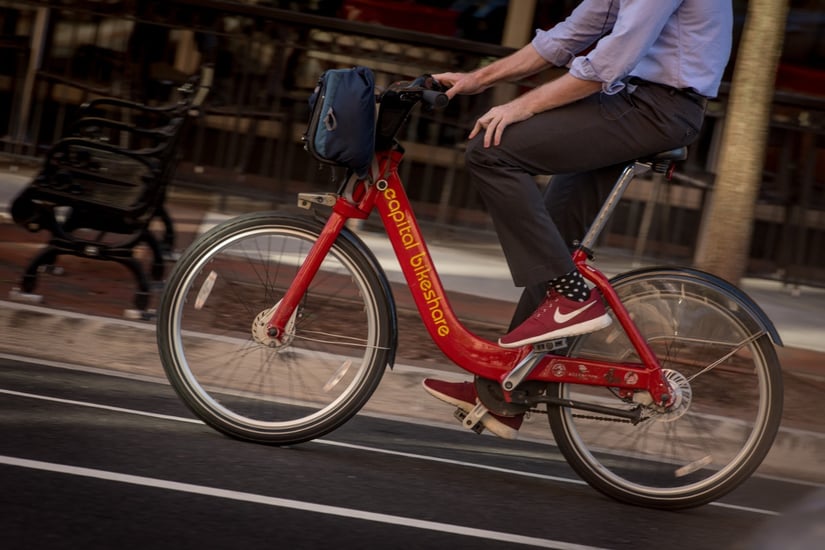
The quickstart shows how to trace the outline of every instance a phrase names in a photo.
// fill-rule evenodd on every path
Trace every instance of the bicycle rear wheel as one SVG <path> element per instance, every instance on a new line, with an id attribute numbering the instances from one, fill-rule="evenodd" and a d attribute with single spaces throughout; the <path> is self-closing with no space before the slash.
<path id="1" fill-rule="evenodd" d="M 637 505 L 669 509 L 693 507 L 718 499 L 750 476 L 761 463 L 773 443 L 782 415 L 782 386 L 780 366 L 769 334 L 749 299 L 720 280 L 695 270 L 654 270 L 623 275 L 614 282 L 614 288 L 658 358 L 678 399 L 676 406 L 662 412 L 652 405 L 645 406 L 642 420 L 637 424 L 560 407 L 551 407 L 548 411 L 551 428 L 560 450 L 577 473 L 593 487 L 614 498 Z M 579 337 L 571 347 L 570 356 L 591 357 L 621 361 L 640 361 L 617 322 L 608 329 Z M 608 388 L 555 384 L 548 390 L 555 396 L 627 408 L 637 406 L 622 400 Z"/>
<path id="2" fill-rule="evenodd" d="M 392 355 L 392 302 L 372 261 L 349 239 L 338 237 L 298 307 L 293 325 L 287 328 L 286 344 L 276 347 L 253 325 L 256 319 L 268 319 L 267 312 L 278 303 L 324 226 L 309 218 L 257 212 L 225 222 L 202 236 L 184 253 L 171 274 L 160 304 L 157 336 L 163 367 L 172 385 L 191 410 L 211 427 L 231 436 L 263 443 L 292 444 L 316 438 L 343 424 L 363 406 L 375 390 Z"/>

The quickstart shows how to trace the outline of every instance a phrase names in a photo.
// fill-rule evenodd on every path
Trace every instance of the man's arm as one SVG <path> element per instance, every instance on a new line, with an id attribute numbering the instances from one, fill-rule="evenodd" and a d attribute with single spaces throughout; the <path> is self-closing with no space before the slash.
<path id="1" fill-rule="evenodd" d="M 599 80 L 604 83 L 603 88 L 606 93 L 615 93 L 624 87 L 622 79 L 628 75 L 645 55 L 649 52 L 651 47 L 660 37 L 665 26 L 684 0 L 624 0 L 621 4 L 621 9 L 613 14 L 615 19 L 608 34 L 598 40 L 594 48 L 585 55 L 573 58 L 568 64 L 571 74 L 586 80 Z M 722 3 L 726 0 L 713 0 Z"/>
<path id="2" fill-rule="evenodd" d="M 477 94 L 499 82 L 522 78 L 540 71 L 549 65 L 538 53 L 532 45 L 529 44 L 510 55 L 469 73 L 444 73 L 433 75 L 440 83 L 450 87 L 446 93 L 450 99 L 459 94 Z"/>

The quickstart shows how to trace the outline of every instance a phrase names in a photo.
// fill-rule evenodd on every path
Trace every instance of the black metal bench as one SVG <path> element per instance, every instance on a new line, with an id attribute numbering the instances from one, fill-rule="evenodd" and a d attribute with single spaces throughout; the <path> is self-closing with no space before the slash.
<path id="1" fill-rule="evenodd" d="M 141 263 L 134 255 L 134 248 L 143 242 L 152 252 L 151 278 L 161 282 L 164 274 L 164 258 L 174 246 L 173 223 L 164 206 L 167 187 L 174 173 L 179 151 L 179 143 L 190 120 L 198 114 L 212 82 L 212 67 L 207 66 L 179 89 L 180 99 L 166 106 L 150 106 L 114 98 L 101 98 L 80 106 L 80 115 L 63 138 L 54 143 L 45 156 L 42 167 L 34 179 L 14 200 L 11 211 L 14 222 L 32 231 L 46 230 L 52 233 L 49 241 L 30 263 L 24 272 L 18 297 L 39 298 L 33 294 L 39 271 L 54 270 L 59 256 L 66 255 L 116 262 L 126 266 L 136 278 L 138 287 L 134 300 L 135 310 L 146 314 L 151 286 Z M 159 218 L 164 224 L 164 235 L 159 239 L 149 230 L 150 221 Z"/>

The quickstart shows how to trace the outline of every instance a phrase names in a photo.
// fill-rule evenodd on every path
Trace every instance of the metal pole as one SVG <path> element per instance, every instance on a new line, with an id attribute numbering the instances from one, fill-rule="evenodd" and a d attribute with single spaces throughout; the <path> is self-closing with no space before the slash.
<path id="1" fill-rule="evenodd" d="M 533 23 L 535 15 L 536 0 L 509 1 L 501 45 L 517 49 L 522 47 L 528 43 L 531 37 Z M 517 96 L 517 89 L 515 85 L 508 83 L 502 83 L 493 90 L 494 105 L 504 104 Z"/>
<path id="2" fill-rule="evenodd" d="M 504 29 L 502 43 L 503 46 L 514 48 L 519 48 L 525 45 L 529 40 L 531 36 L 533 23 L 535 16 L 536 0 L 520 0 L 508 3 L 508 9 Z"/>
<path id="3" fill-rule="evenodd" d="M 15 131 L 12 135 L 13 141 L 12 150 L 14 154 L 19 154 L 18 145 L 21 150 L 25 141 L 28 128 L 31 104 L 33 96 L 36 74 L 41 65 L 46 39 L 46 32 L 50 8 L 42 7 L 36 10 L 35 20 L 32 34 L 29 61 L 22 88 L 19 109 L 12 113 L 12 117 L 19 117 L 14 124 Z"/>

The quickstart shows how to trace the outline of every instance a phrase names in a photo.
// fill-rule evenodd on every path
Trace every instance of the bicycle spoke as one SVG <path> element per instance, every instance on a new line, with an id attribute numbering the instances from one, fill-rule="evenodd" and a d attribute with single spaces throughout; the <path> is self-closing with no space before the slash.
<path id="1" fill-rule="evenodd" d="M 699 372 L 688 378 L 689 382 L 707 372 L 715 368 L 734 355 L 740 350 L 751 343 L 766 335 L 766 331 L 761 331 L 756 333 L 755 333 L 738 344 L 728 353 L 712 363 Z"/>
<path id="2" fill-rule="evenodd" d="M 765 328 L 747 314 L 747 308 L 730 306 L 737 298 L 700 278 L 669 273 L 629 276 L 614 287 L 626 308 L 653 350 L 672 385 L 676 401 L 672 408 L 663 410 L 652 404 L 643 409 L 643 420 L 635 425 L 628 422 L 609 424 L 610 429 L 604 430 L 604 419 L 557 408 L 548 411 L 557 442 L 572 466 L 590 483 L 613 497 L 635 503 L 676 508 L 704 503 L 730 490 L 758 466 L 774 438 L 781 414 L 779 365 Z M 622 333 L 615 330 L 594 333 L 578 338 L 570 356 L 594 356 L 604 359 L 627 360 L 631 343 Z M 558 385 L 559 396 L 604 404 L 604 393 L 598 388 Z"/>
<path id="3" fill-rule="evenodd" d="M 159 319 L 159 343 L 169 379 L 193 411 L 215 428 L 238 437 L 270 442 L 295 442 L 318 436 L 345 421 L 362 406 L 381 378 L 391 348 L 387 326 L 388 308 L 382 285 L 376 280 L 371 263 L 348 243 L 335 243 L 299 304 L 286 338 L 273 341 L 259 328 L 279 302 L 322 229 L 316 222 L 300 218 L 267 214 L 252 214 L 227 222 L 206 235 L 181 258 L 170 280 Z"/>

